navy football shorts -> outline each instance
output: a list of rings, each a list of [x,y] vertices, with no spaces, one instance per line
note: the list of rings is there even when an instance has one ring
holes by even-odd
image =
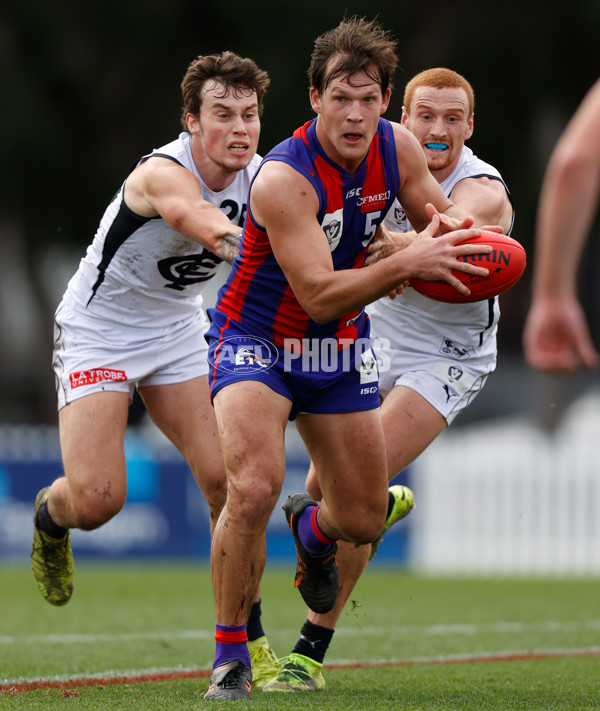
[[[209,383],[212,399],[222,387],[233,383],[251,380],[262,382],[276,392],[289,399],[292,404],[289,420],[294,420],[300,413],[327,414],[370,410],[380,407],[377,364],[366,327],[366,335],[339,351],[336,339],[291,339],[285,348],[277,348],[268,339],[248,333],[246,328],[216,309],[208,309],[208,314],[212,323],[205,335],[208,345]]]

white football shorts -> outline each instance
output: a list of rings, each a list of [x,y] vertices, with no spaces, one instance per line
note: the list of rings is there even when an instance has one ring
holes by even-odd
[[[208,373],[207,353],[209,349],[203,335],[210,325],[202,309],[192,316],[161,329],[135,328],[83,315],[62,303],[55,313],[53,362],[59,410],[71,401],[95,392],[110,391],[127,392],[132,401],[135,387],[184,382]]]
[[[387,303],[390,299],[384,299],[369,306],[368,311],[371,321],[371,335],[374,351],[378,359],[380,396],[384,398],[396,386],[406,386],[417,392],[425,399],[450,423],[481,391],[489,374],[495,370],[497,360],[496,337],[496,325],[487,332],[481,345],[475,346],[458,342],[454,333],[451,320],[434,319],[414,311],[402,316],[394,305]]]

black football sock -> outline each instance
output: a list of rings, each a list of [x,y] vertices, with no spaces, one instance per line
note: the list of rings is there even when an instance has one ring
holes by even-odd
[[[248,641],[253,641],[265,635],[261,619],[261,600],[260,600],[252,604],[247,626],[247,633]]]
[[[47,509],[47,501],[45,501],[38,510],[36,518],[37,527],[42,531],[53,538],[60,539],[64,537],[69,530],[56,524],[51,517]]]
[[[306,656],[317,662],[322,664],[335,630],[316,625],[307,620],[302,627],[299,639],[292,652]]]

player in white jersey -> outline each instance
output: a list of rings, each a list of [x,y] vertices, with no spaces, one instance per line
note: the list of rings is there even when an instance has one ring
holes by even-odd
[[[34,537],[31,558],[33,574],[45,599],[53,605],[64,605],[72,595],[74,566],[70,542],[70,528],[93,530],[110,520],[125,504],[127,481],[124,442],[129,407],[136,387],[152,419],[184,456],[208,503],[212,530],[226,498],[226,479],[214,413],[209,398],[207,376],[207,345],[203,335],[208,325],[202,307],[202,291],[223,260],[231,263],[237,253],[250,182],[261,160],[257,153],[263,100],[270,78],[253,61],[230,52],[200,57],[190,63],[181,85],[183,99],[182,132],[176,140],[140,158],[107,208],[94,238],[70,283],[55,315],[54,369],[57,387],[60,439],[65,474],[40,491],[35,500]]]
[[[94,239],[71,280],[55,315],[55,335],[54,362],[59,410],[72,401],[100,391],[125,392],[132,399],[135,386],[148,399],[145,387],[178,383],[192,381],[207,374],[205,331],[208,324],[202,308],[202,292],[224,259],[217,255],[218,244],[211,244],[213,251],[192,236],[188,237],[159,215],[141,215],[134,186],[147,179],[143,168],[138,174],[134,169],[105,211]],[[206,207],[217,207],[215,228],[223,230],[223,246],[232,254],[245,213],[245,204],[250,182],[260,162],[255,143],[249,146],[252,157],[245,167],[225,174],[224,188],[211,190],[199,173],[193,157],[193,135],[185,131],[174,141],[143,157],[136,167],[159,160],[166,171],[173,166],[187,170],[198,183]],[[220,482],[195,466],[193,470],[207,498],[212,515],[219,512],[221,503]],[[150,415],[156,416],[150,403]],[[229,215],[230,225],[222,213]]]
[[[368,307],[380,372],[380,394],[384,398],[381,409],[390,479],[409,465],[476,396],[496,364],[496,335],[499,313],[497,298],[473,304],[446,304],[428,299],[406,286],[394,299],[385,297]],[[474,98],[472,86],[460,75],[443,67],[419,73],[406,85],[401,123],[417,137],[425,153],[430,171],[456,206],[465,214],[473,216],[476,226],[499,225],[508,234],[513,224],[513,207],[506,187],[498,171],[477,158],[463,143],[473,134]],[[326,687],[321,668],[338,619],[369,559],[374,554],[381,539],[381,535],[373,545],[358,547],[340,541],[336,556],[340,577],[340,589],[335,607],[327,614],[309,613],[293,652],[281,660],[282,669],[263,691],[317,691]],[[380,258],[409,243],[416,236],[400,205],[396,202],[388,213],[385,226],[399,234],[375,241],[368,261]],[[412,493],[406,487],[396,486],[390,488],[388,514],[382,534],[413,508]],[[321,498],[315,471],[311,466],[306,489],[313,498]]]
[[[449,304],[429,299],[408,286],[395,298],[384,297],[368,307],[376,351],[380,367],[380,394],[385,399],[395,386],[405,386],[417,392],[437,410],[448,425],[469,404],[482,388],[488,375],[496,368],[496,336],[500,312],[497,298],[466,304]],[[508,206],[510,201],[506,187],[498,171],[474,155],[471,149],[463,145],[458,162],[447,177],[440,182],[445,194],[455,200],[453,189],[463,180],[496,181],[505,193]],[[414,233],[399,203],[392,207],[386,219],[386,227],[395,232]],[[507,213],[508,235],[512,226],[512,206]]]
[[[213,242],[209,250],[207,238],[200,232],[201,241],[186,235],[159,215],[140,215],[132,207],[137,197],[132,186],[139,176],[135,171],[126,180],[105,211],[94,239],[76,273],[70,281],[61,303],[76,313],[118,324],[129,333],[131,328],[148,328],[154,331],[197,317],[202,305],[202,292],[224,258],[217,255],[220,247]],[[214,211],[220,225],[228,228],[232,236],[231,247],[237,249],[237,237],[244,218],[249,185],[261,159],[251,147],[252,156],[244,157],[245,167],[235,171],[223,172],[223,181],[214,181],[212,190],[202,178],[194,161],[194,136],[185,130],[177,139],[145,156],[137,163],[137,167],[159,159],[165,169],[184,167],[199,184],[202,200],[221,211]],[[66,393],[67,400],[75,399],[76,394]],[[232,224],[228,224],[222,213],[226,214]]]

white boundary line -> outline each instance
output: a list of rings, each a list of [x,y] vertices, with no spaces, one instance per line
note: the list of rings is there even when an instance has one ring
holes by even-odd
[[[538,631],[550,633],[555,632],[600,631],[600,620],[588,620],[586,621],[568,621],[562,622],[550,621],[527,623],[501,622],[482,624],[439,624],[422,626],[414,625],[399,625],[387,627],[361,626],[359,620],[356,627],[343,626],[336,629],[336,637],[375,636],[385,632],[385,634],[433,636],[460,635],[470,636],[489,633],[510,634]],[[214,630],[187,630],[183,631],[159,631],[132,633],[76,634],[22,635],[0,635],[0,645],[39,644],[49,643],[58,644],[89,644],[155,640],[214,640]],[[278,629],[268,636],[275,637],[294,635],[298,630],[284,630]]]
[[[324,664],[324,670],[338,669],[390,667],[429,665],[515,661],[568,657],[585,657],[600,656],[600,647],[588,647],[584,648],[565,648],[480,652],[476,654],[465,654],[403,659],[383,659],[366,662],[342,660]],[[66,686],[93,686],[95,681],[101,682],[110,680],[125,683],[140,683],[188,677],[209,677],[210,669],[191,667],[166,667],[131,670],[112,670],[67,676],[58,675],[38,678],[26,677],[0,680],[0,692],[10,692],[12,687],[34,685],[37,689],[59,685]]]

